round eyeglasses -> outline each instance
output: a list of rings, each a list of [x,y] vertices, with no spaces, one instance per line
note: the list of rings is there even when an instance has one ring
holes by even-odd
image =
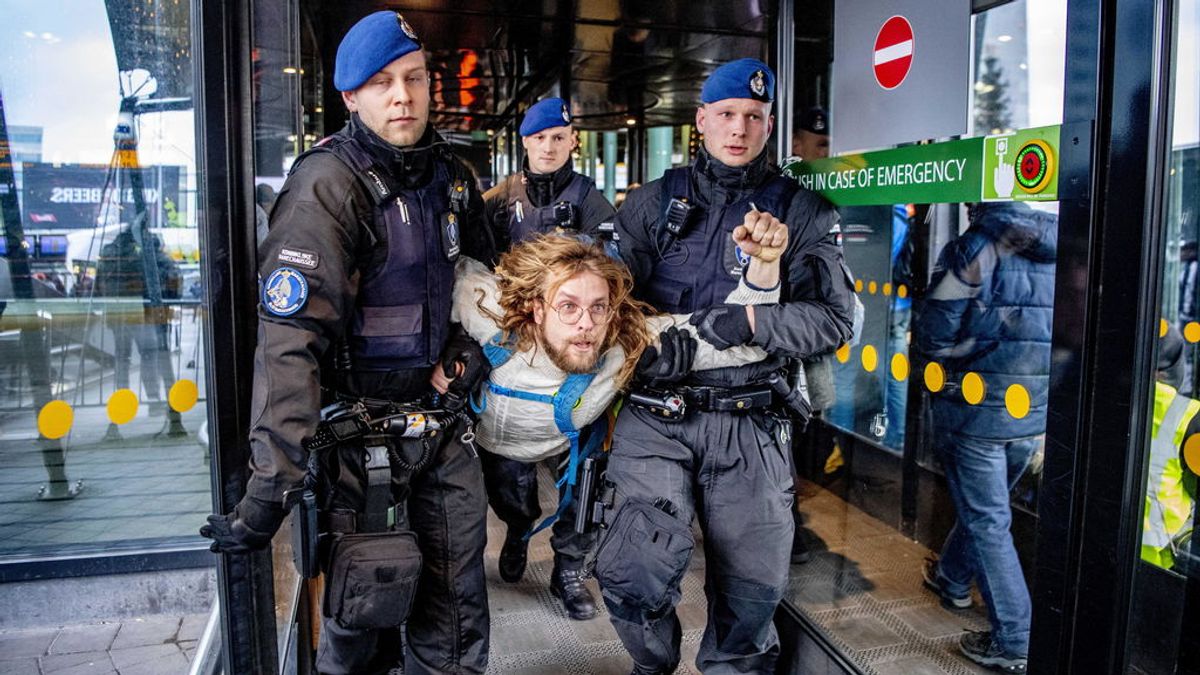
[[[555,306],[550,306],[556,313],[560,321],[566,325],[575,325],[580,321],[584,313],[584,308],[573,302],[567,301]],[[586,309],[594,324],[604,324],[611,316],[611,307],[605,303],[596,303]]]

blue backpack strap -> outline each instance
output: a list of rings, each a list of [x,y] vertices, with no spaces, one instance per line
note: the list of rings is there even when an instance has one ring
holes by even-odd
[[[545,519],[527,534],[526,539],[554,523],[574,500],[574,487],[577,481],[578,471],[585,454],[580,442],[581,433],[574,423],[571,415],[595,377],[595,373],[569,375],[552,398],[555,423],[558,428],[567,438],[570,445],[568,465],[562,476],[555,485],[560,488],[567,484],[555,513]],[[534,395],[528,394],[523,397],[530,401]],[[590,436],[588,446],[593,444]]]
[[[510,336],[507,340],[502,332],[498,332],[483,345],[483,351],[492,368],[497,368],[505,364],[512,356],[515,353],[516,343],[515,339]]]

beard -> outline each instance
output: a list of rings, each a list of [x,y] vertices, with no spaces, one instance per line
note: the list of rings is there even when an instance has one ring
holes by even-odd
[[[542,336],[542,343],[551,362],[559,369],[569,374],[584,374],[593,372],[600,358],[600,338],[591,338],[592,350],[587,353],[574,352],[571,348],[572,341],[565,341],[560,345],[552,344]]]

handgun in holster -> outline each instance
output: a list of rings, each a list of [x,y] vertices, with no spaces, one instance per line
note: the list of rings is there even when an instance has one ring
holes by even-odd
[[[586,458],[583,462],[579,482],[579,492],[574,524],[576,532],[580,534],[587,534],[598,524],[602,522],[604,510],[605,486],[604,473],[607,466],[608,452],[601,452]]]
[[[316,492],[312,488],[304,487],[285,492],[285,504],[290,503],[292,514],[292,553],[294,565],[302,578],[315,578],[320,573],[319,558],[319,546],[320,538]]]

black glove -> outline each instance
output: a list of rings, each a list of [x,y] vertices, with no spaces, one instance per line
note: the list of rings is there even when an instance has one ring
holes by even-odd
[[[200,528],[200,535],[214,540],[210,547],[211,551],[218,553],[245,553],[265,548],[279,528],[286,514],[281,504],[245,496],[228,515],[213,514],[207,517],[208,523]]]
[[[659,334],[660,347],[648,346],[643,352],[638,361],[635,372],[637,379],[652,387],[657,387],[681,380],[691,372],[697,346],[697,342],[690,332],[672,326]]]
[[[741,305],[720,304],[698,310],[691,315],[689,323],[697,327],[697,334],[720,351],[736,346],[748,344],[754,336],[750,326],[746,307]]]
[[[490,374],[491,366],[479,344],[464,331],[460,329],[448,340],[441,356],[443,372],[447,378],[452,378],[445,396],[445,407],[452,411],[460,410],[465,404],[470,395]],[[457,369],[460,363],[462,367],[462,373]]]

